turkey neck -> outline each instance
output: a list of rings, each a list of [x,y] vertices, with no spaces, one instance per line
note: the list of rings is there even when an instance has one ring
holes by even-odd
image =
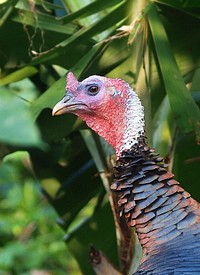
[[[189,226],[192,226],[199,222],[200,216],[199,204],[195,200],[191,198],[190,194],[184,190],[174,178],[173,174],[167,171],[166,166],[162,158],[146,145],[144,137],[139,139],[137,144],[133,145],[131,149],[123,151],[117,161],[114,174],[114,181],[110,188],[119,193],[119,197],[118,204],[120,208],[120,215],[124,215],[127,221],[130,226],[135,226],[138,237],[143,248],[143,253],[147,254],[156,246],[169,241],[174,238],[185,232]]]

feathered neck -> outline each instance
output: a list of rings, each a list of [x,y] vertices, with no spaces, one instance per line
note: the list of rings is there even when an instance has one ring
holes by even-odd
[[[130,150],[132,146],[138,144],[138,140],[145,135],[144,109],[138,96],[132,89],[128,84],[120,79],[105,79],[105,91],[103,96],[98,104],[98,108],[94,110],[90,109],[90,113],[78,111],[78,115],[87,123],[87,125],[91,128],[106,140],[110,144],[114,147],[118,159],[124,150]]]
[[[138,144],[139,140],[141,140],[145,135],[145,126],[144,113],[144,109],[138,96],[131,88],[128,84],[127,87],[127,96],[125,108],[124,113],[124,128],[122,138],[123,139],[119,141],[119,147],[117,143],[116,152],[118,158],[122,153],[122,152],[126,150],[130,150],[133,146]]]

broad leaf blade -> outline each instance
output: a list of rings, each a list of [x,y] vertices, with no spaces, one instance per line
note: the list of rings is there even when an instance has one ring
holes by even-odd
[[[191,95],[188,91],[186,87],[183,79],[179,71],[175,60],[170,48],[166,32],[159,16],[154,5],[152,4],[148,12],[148,18],[149,24],[154,42],[156,52],[164,83],[166,91],[168,95],[171,107],[175,118],[177,122],[177,124],[184,133],[195,131],[196,135],[197,141],[200,142],[200,112]]]
[[[67,23],[75,19],[76,20],[80,18],[89,17],[87,16],[93,15],[96,13],[98,13],[103,10],[104,12],[106,8],[112,7],[117,4],[120,3],[120,0],[115,0],[109,1],[105,0],[101,1],[101,0],[99,1],[95,1],[81,8],[79,6],[78,10],[69,15],[63,18],[63,22],[66,23]],[[77,9],[77,7],[76,3],[71,1],[66,1],[71,10],[74,10],[74,6],[76,6]]]
[[[153,147],[157,149],[158,153],[162,154],[160,155],[166,157],[167,157],[171,150],[172,144],[173,146],[174,137],[175,131],[174,133],[175,128],[174,121],[171,110],[168,97],[166,96],[160,105],[160,106],[154,117],[153,124],[153,137],[152,139]]]
[[[19,81],[27,77],[30,77],[38,72],[38,71],[39,70],[32,66],[28,66],[21,69],[17,70],[12,73],[9,74],[2,78],[0,78],[0,86],[9,84],[15,82]]]
[[[24,146],[38,146],[42,144],[40,137],[39,132],[32,118],[30,113],[26,102],[14,94],[9,93],[6,89],[0,89],[0,99],[1,97],[0,104],[0,140],[8,144]]]
[[[57,19],[57,21],[55,17],[40,12],[35,15],[32,10],[20,10],[20,15],[18,11],[12,16],[12,20],[15,22],[21,23],[22,21],[22,14],[23,16],[23,24],[25,24],[31,26],[36,27],[42,30],[51,31],[57,33],[61,33],[67,35],[71,35],[78,30],[78,26],[72,23],[64,24],[63,25],[62,19]]]
[[[191,1],[185,0],[181,1],[167,0],[157,0],[154,2],[157,2],[163,4],[168,5],[172,7],[182,9],[182,10],[194,12],[195,11],[191,9],[197,8],[200,8],[200,2],[198,1],[193,1],[195,0]]]

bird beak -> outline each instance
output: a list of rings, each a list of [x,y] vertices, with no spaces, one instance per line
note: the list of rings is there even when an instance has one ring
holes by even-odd
[[[55,115],[60,115],[66,113],[72,113],[78,110],[80,108],[81,110],[84,104],[84,103],[81,102],[77,100],[73,93],[75,93],[76,90],[79,84],[78,80],[76,78],[72,72],[69,72],[67,75],[67,82],[66,91],[68,91],[67,93],[62,100],[57,103],[54,107],[52,113],[53,117]],[[71,91],[72,93],[68,92]]]
[[[57,103],[54,107],[52,113],[53,116],[58,115],[64,114],[65,113],[69,113],[73,111],[74,109],[75,111],[75,106],[74,97],[68,94],[64,96],[62,100]]]
[[[75,114],[83,112],[90,112],[88,113],[92,112],[90,111],[85,103],[79,100],[73,95],[68,92],[61,101],[58,102],[54,107],[52,113],[53,116],[58,115],[60,115],[66,113],[73,113]]]

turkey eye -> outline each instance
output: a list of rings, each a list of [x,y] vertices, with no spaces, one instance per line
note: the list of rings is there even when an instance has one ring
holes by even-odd
[[[99,87],[97,86],[90,86],[88,89],[88,93],[91,95],[96,95],[99,91]]]

